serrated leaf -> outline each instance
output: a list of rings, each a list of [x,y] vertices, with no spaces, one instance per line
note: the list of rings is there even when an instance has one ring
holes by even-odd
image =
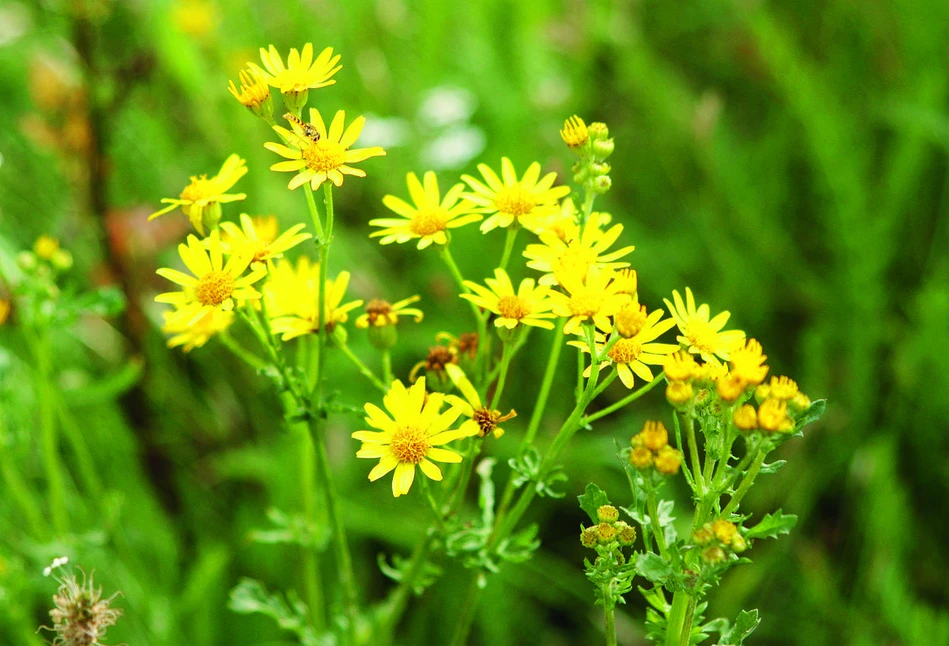
[[[797,421],[795,426],[798,430],[809,424],[817,421],[824,415],[826,408],[826,399],[820,399],[812,402],[808,408],[804,413]]]
[[[660,556],[654,553],[646,553],[639,556],[636,563],[636,572],[648,580],[659,585],[664,584],[673,573],[672,566]]]
[[[584,495],[578,496],[578,499],[581,509],[586,512],[594,523],[600,523],[597,514],[598,507],[610,504],[607,494],[603,491],[594,483],[589,483],[586,487]]]
[[[744,535],[746,539],[769,538],[773,538],[779,535],[789,533],[792,528],[796,525],[797,519],[797,515],[785,515],[781,510],[777,510],[774,514],[766,514],[759,523],[746,531]]]
[[[229,609],[240,614],[262,614],[275,620],[280,628],[295,633],[305,646],[315,646],[329,644],[326,638],[319,639],[306,619],[307,607],[303,602],[294,596],[289,596],[289,602],[281,595],[269,593],[259,581],[249,578],[243,578],[230,592],[228,603]]]

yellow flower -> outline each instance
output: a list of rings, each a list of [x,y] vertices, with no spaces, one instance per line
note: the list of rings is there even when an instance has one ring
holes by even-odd
[[[351,437],[364,442],[356,455],[360,458],[380,459],[378,463],[369,473],[369,480],[374,481],[394,470],[392,485],[393,496],[398,497],[408,493],[414,480],[416,465],[430,479],[437,481],[442,479],[441,469],[431,461],[454,463],[462,462],[462,456],[439,446],[472,434],[472,428],[449,430],[462,412],[458,406],[441,413],[445,398],[441,393],[425,393],[425,380],[423,376],[407,390],[399,379],[394,381],[383,402],[389,414],[370,402],[365,405],[367,424],[378,431],[360,430],[353,433]]]
[[[495,321],[495,326],[513,329],[521,324],[551,329],[555,326],[548,320],[556,317],[548,311],[554,306],[548,297],[551,289],[541,286],[535,287],[535,281],[529,278],[522,280],[516,293],[509,276],[503,269],[498,268],[494,270],[495,278],[488,278],[484,281],[490,289],[486,288],[471,281],[464,281],[464,285],[476,293],[460,296],[498,315]]]
[[[318,305],[320,296],[319,281],[307,281],[303,286],[304,290],[296,294],[299,303],[295,314],[273,318],[270,323],[273,333],[282,335],[284,341],[311,333],[319,333],[319,318]],[[362,305],[363,300],[356,300],[341,306],[350,277],[350,273],[343,270],[334,281],[327,279],[324,294],[324,328],[330,334],[337,324],[347,322],[348,312]]]
[[[309,302],[317,302],[319,279],[319,264],[311,262],[307,256],[299,256],[296,265],[285,259],[281,259],[270,268],[268,278],[262,289],[268,317],[273,318],[295,315],[301,315],[310,311]]]
[[[586,126],[583,120],[579,116],[575,115],[565,120],[564,128],[560,132],[561,137],[568,146],[575,149],[584,146],[589,140],[589,134]]]
[[[621,338],[607,351],[607,359],[601,363],[601,369],[611,363],[616,367],[618,377],[627,388],[632,389],[637,376],[644,381],[649,382],[655,378],[649,366],[663,366],[668,356],[678,351],[679,347],[675,344],[653,343],[655,339],[673,327],[676,323],[671,319],[660,320],[664,313],[660,310],[655,310],[649,314],[645,323],[641,330],[636,336],[629,338]],[[597,354],[601,354],[608,341],[606,334],[596,333],[595,347]],[[589,347],[585,341],[576,340],[568,342],[589,354]],[[588,366],[583,376],[589,377],[592,366]]]
[[[208,250],[195,235],[188,235],[187,244],[180,244],[178,248],[181,259],[194,276],[168,268],[159,268],[156,273],[182,286],[183,291],[162,293],[154,299],[159,302],[172,304],[178,309],[165,323],[175,326],[181,323],[187,326],[195,325],[203,316],[214,310],[230,311],[236,302],[259,299],[261,295],[251,285],[266,276],[266,268],[261,264],[251,265],[251,273],[246,276],[241,276],[251,263],[251,256],[238,254],[231,255],[225,266],[218,229],[214,229],[208,241]]]
[[[481,231],[486,233],[498,227],[508,227],[515,223],[532,230],[546,217],[557,212],[559,208],[558,201],[571,191],[567,186],[551,187],[556,178],[556,173],[549,173],[539,180],[541,166],[536,161],[530,165],[520,181],[518,180],[512,162],[506,157],[502,159],[502,179],[486,164],[477,165],[486,183],[467,175],[461,177],[474,192],[465,194],[468,200],[481,208],[484,214],[491,214],[481,225]]]
[[[56,238],[43,234],[35,242],[33,248],[35,255],[45,260],[51,260],[54,254],[58,251],[60,246],[58,241]]]
[[[332,47],[325,48],[314,61],[313,56],[313,46],[308,42],[299,53],[296,48],[291,48],[286,65],[274,46],[270,44],[269,51],[260,47],[260,56],[266,72],[254,64],[250,64],[259,70],[270,85],[279,89],[283,93],[299,93],[337,83],[330,78],[342,68],[337,64],[342,56],[334,56]]]
[[[759,385],[768,373],[769,367],[763,363],[768,358],[763,353],[762,347],[759,342],[754,339],[749,339],[730,353],[729,361],[731,365],[731,372],[746,385]]]
[[[549,298],[554,301],[553,314],[564,317],[570,317],[564,327],[564,333],[569,334],[580,333],[582,324],[587,321],[592,321],[600,330],[611,331],[610,317],[614,316],[632,298],[627,294],[619,294],[617,285],[613,280],[615,273],[611,268],[602,269],[592,266],[583,274],[565,272],[559,280],[568,294],[552,291]]]
[[[407,306],[420,300],[420,296],[415,295],[392,304],[382,299],[372,299],[365,305],[365,313],[356,318],[355,325],[358,328],[380,327],[396,325],[400,316],[414,316],[416,322],[420,322],[423,317],[423,312],[415,308],[411,308]]]
[[[401,199],[390,194],[383,198],[383,204],[402,218],[382,218],[371,220],[369,224],[373,226],[386,227],[382,230],[371,233],[370,237],[382,237],[380,244],[388,244],[394,242],[403,243],[419,237],[418,249],[423,249],[434,243],[443,245],[448,243],[447,229],[456,228],[483,219],[482,215],[473,213],[472,204],[461,199],[464,185],[460,183],[453,185],[442,201],[435,173],[429,171],[424,174],[424,187],[413,172],[407,173],[407,182],[410,196],[415,206],[410,205]]]
[[[674,304],[667,299],[663,300],[682,334],[676,339],[693,354],[699,354],[703,360],[716,365],[720,365],[719,359],[728,360],[731,351],[737,349],[746,336],[742,330],[722,331],[730,316],[730,312],[724,311],[710,319],[710,307],[704,303],[697,308],[691,289],[686,287],[686,302],[684,303],[678,291],[673,291]]]
[[[175,321],[173,312],[163,312],[166,323],[162,327],[163,332],[174,335],[166,342],[169,348],[181,346],[186,353],[197,347],[201,347],[216,334],[226,329],[232,324],[235,314],[231,311],[212,309],[204,314],[192,324],[183,319]]]
[[[292,148],[279,143],[267,142],[264,147],[290,160],[273,164],[270,170],[297,172],[287,186],[292,190],[308,182],[314,191],[327,181],[341,187],[345,174],[365,178],[366,172],[348,165],[376,156],[383,156],[387,153],[379,146],[349,150],[360,135],[365,123],[365,118],[361,116],[355,119],[344,132],[345,111],[337,111],[328,131],[319,110],[310,107],[310,122],[319,134],[318,138],[307,136],[302,125],[292,121],[292,132],[280,126],[273,126],[274,130],[290,143]]]
[[[623,226],[618,223],[605,232],[600,229],[597,219],[591,217],[583,229],[582,235],[564,240],[552,232],[543,232],[539,236],[543,244],[529,244],[523,254],[529,261],[526,266],[545,273],[538,282],[544,285],[554,285],[558,283],[558,275],[565,273],[572,273],[584,275],[589,267],[612,268],[627,267],[630,263],[614,261],[632,252],[636,247],[629,246],[607,253],[608,248],[616,241],[623,231]]]
[[[239,91],[233,80],[229,81],[228,91],[243,105],[259,116],[271,117],[273,113],[273,103],[270,89],[263,72],[259,68],[252,67],[239,71],[240,87]]]
[[[469,435],[477,435],[482,438],[490,434],[498,440],[506,432],[497,425],[517,416],[513,409],[507,414],[502,415],[500,411],[488,409],[481,401],[480,397],[460,366],[452,363],[445,364],[445,369],[455,386],[464,395],[464,399],[452,395],[446,396],[446,401],[460,408],[467,419],[459,429]]]
[[[222,222],[220,227],[226,235],[223,242],[226,246],[226,253],[250,254],[253,261],[264,261],[282,257],[284,252],[313,237],[308,233],[299,233],[306,225],[297,223],[278,237],[277,219],[273,216],[252,219],[248,214],[240,214],[241,228],[230,222]]]
[[[204,235],[204,226],[214,227],[221,218],[221,204],[246,199],[246,194],[230,194],[226,193],[247,171],[246,162],[237,155],[233,154],[227,158],[218,174],[211,178],[204,175],[191,177],[191,182],[182,192],[179,199],[165,198],[160,201],[170,206],[148,216],[150,220],[169,212],[180,206],[183,212],[188,216],[193,227],[199,234]]]

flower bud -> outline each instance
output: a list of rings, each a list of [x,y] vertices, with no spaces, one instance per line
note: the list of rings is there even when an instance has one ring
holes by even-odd
[[[598,541],[602,546],[611,542],[616,538],[617,531],[613,525],[605,522],[601,522],[596,527]]]
[[[756,388],[755,393],[755,397],[756,401],[760,404],[769,398],[770,394],[770,386],[762,384]]]
[[[398,336],[396,326],[392,325],[384,325],[382,326],[372,326],[367,329],[368,340],[372,346],[380,350],[389,350],[397,344]]]
[[[621,545],[628,546],[634,544],[636,537],[636,528],[622,521],[618,521],[615,525],[618,531],[617,538]]]
[[[673,381],[666,387],[666,397],[668,402],[677,408],[685,406],[691,401],[694,393],[692,385],[688,382],[682,381]]]
[[[21,251],[17,256],[17,264],[22,270],[27,271],[35,269],[38,263],[36,255],[30,251]]]
[[[45,260],[51,260],[52,256],[59,248],[59,243],[57,239],[47,235],[42,235],[34,242],[33,250],[36,256]]]
[[[806,411],[811,406],[811,401],[808,396],[801,392],[800,391],[788,404],[788,409],[796,416]]]
[[[743,391],[743,383],[733,374],[727,373],[716,380],[716,389],[719,396],[724,402],[734,402],[740,397]]]
[[[618,510],[613,505],[602,505],[597,510],[597,514],[598,520],[602,522],[613,523],[618,520],[619,516]]]
[[[682,462],[682,452],[667,445],[662,448],[655,457],[655,464],[657,471],[665,475],[674,475],[678,472]]]
[[[588,132],[591,139],[598,140],[609,138],[609,130],[606,124],[601,122],[594,122],[588,125]]]
[[[757,413],[752,405],[743,405],[733,413],[733,422],[738,429],[744,431],[751,431],[757,429]]]
[[[611,186],[611,180],[609,176],[604,175],[598,177],[594,180],[593,189],[596,194],[602,195],[606,193],[610,190]]]
[[[693,537],[693,542],[697,545],[706,545],[714,540],[714,535],[708,523],[694,532]]]
[[[594,141],[593,146],[592,145],[594,156],[599,160],[604,160],[612,154],[614,150],[614,141],[611,139],[602,139]]]
[[[717,539],[722,543],[728,545],[737,533],[737,527],[729,521],[722,519],[717,519],[712,523],[711,528]]]
[[[68,271],[73,265],[73,258],[70,252],[67,250],[59,248],[55,251],[50,259],[52,266],[61,271]]]
[[[630,465],[637,469],[643,470],[651,466],[653,461],[653,455],[651,451],[643,446],[636,446],[631,450],[629,457]]]
[[[688,381],[692,380],[694,373],[698,366],[694,359],[690,354],[683,352],[678,352],[671,355],[668,355],[663,366],[663,370],[665,375],[669,381]]]
[[[772,377],[770,381],[770,397],[786,401],[793,399],[798,394],[799,390],[797,384],[792,380],[785,376]]]
[[[308,97],[308,89],[305,89],[299,92],[287,91],[282,93],[284,105],[287,111],[298,116],[306,105]]]
[[[758,424],[761,429],[768,431],[776,431],[785,432],[793,429],[793,423],[787,416],[787,403],[777,399],[769,398],[762,403],[758,410]]]
[[[598,539],[597,526],[587,527],[582,529],[580,539],[582,546],[589,548],[593,548],[597,543]]]
[[[716,544],[705,549],[701,554],[702,560],[710,564],[716,564],[724,562],[727,556],[724,550]]]
[[[733,551],[737,553],[740,553],[746,550],[748,546],[746,539],[739,534],[736,533],[732,539],[730,545]]]
[[[575,150],[581,148],[586,145],[589,140],[589,135],[587,127],[582,119],[579,116],[575,115],[565,120],[564,127],[560,132],[561,138],[570,148]]]
[[[641,444],[652,451],[658,451],[668,444],[668,432],[664,425],[661,421],[647,420],[642,430],[639,435],[641,439]]]

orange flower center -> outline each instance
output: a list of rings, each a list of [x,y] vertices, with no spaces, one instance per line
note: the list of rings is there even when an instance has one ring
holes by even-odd
[[[535,199],[531,193],[526,190],[519,184],[504,188],[498,191],[494,198],[494,202],[499,212],[512,215],[516,218],[529,213],[533,210],[536,205]]]
[[[339,143],[322,140],[313,143],[302,150],[302,157],[307,164],[308,168],[320,172],[325,172],[338,169],[344,164],[344,156],[345,150]]]
[[[608,352],[609,358],[615,363],[627,364],[637,360],[642,352],[642,348],[641,344],[631,339],[620,339]]]
[[[414,427],[404,427],[398,429],[393,435],[390,443],[390,447],[394,455],[400,462],[404,463],[419,464],[428,452],[431,447],[422,431]]]
[[[699,320],[692,320],[689,324],[685,335],[690,345],[700,350],[701,352],[711,354],[716,351],[718,343],[718,334],[707,322]]]
[[[191,183],[181,192],[180,199],[192,202],[209,199],[218,194],[215,186],[213,180],[209,180],[205,174],[198,177],[191,176]]]
[[[203,305],[209,305],[216,306],[221,304],[233,294],[235,287],[234,278],[229,273],[222,271],[211,271],[200,278],[198,283],[195,288],[195,295],[198,301]]]
[[[445,230],[448,219],[447,215],[443,209],[439,208],[434,208],[430,209],[419,209],[412,218],[408,226],[411,232],[419,236],[427,236]]]
[[[529,301],[513,294],[501,297],[498,301],[497,309],[501,317],[511,319],[519,320],[530,314],[532,310]]]

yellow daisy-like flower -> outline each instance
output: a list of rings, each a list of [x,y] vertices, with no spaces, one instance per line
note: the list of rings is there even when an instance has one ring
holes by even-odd
[[[295,265],[286,259],[281,259],[270,268],[267,280],[262,289],[268,317],[274,318],[307,314],[310,310],[309,303],[317,301],[320,267],[318,263],[314,263],[306,256],[300,256]]]
[[[616,273],[610,268],[601,269],[595,266],[590,266],[585,274],[580,274],[573,271],[563,273],[559,281],[568,294],[555,291],[551,292],[550,297],[554,302],[553,313],[563,317],[570,317],[564,327],[564,333],[569,334],[580,333],[582,324],[587,321],[592,321],[600,330],[611,331],[610,318],[620,311],[624,305],[631,300],[630,295],[619,292],[617,283],[613,279]]]
[[[250,254],[253,261],[264,261],[282,257],[284,252],[313,237],[308,233],[299,233],[306,225],[296,224],[278,236],[277,218],[273,216],[254,218],[245,213],[240,215],[241,228],[229,221],[219,224],[225,235],[223,241],[227,253]]]
[[[619,378],[627,388],[633,389],[636,376],[648,383],[655,378],[649,366],[664,366],[668,356],[678,351],[680,347],[676,344],[656,343],[652,342],[675,325],[675,321],[671,319],[660,320],[663,315],[662,310],[654,310],[648,316],[645,324],[637,335],[630,338],[621,338],[611,347],[607,354],[608,359],[601,363],[601,369],[611,363],[616,367]],[[607,334],[597,333],[595,343],[597,354],[602,352],[608,340]],[[589,354],[589,347],[585,341],[575,340],[568,342]],[[589,377],[592,366],[588,366],[583,376]]]
[[[446,400],[453,405],[460,407],[467,419],[459,429],[470,435],[477,435],[482,438],[490,434],[498,440],[506,432],[497,425],[517,416],[514,410],[502,415],[500,411],[488,409],[481,401],[480,397],[460,366],[451,363],[445,365],[445,369],[455,386],[464,395],[464,399],[451,395],[446,396]]]
[[[319,111],[310,107],[310,122],[318,134],[318,138],[307,136],[302,125],[292,121],[292,131],[279,126],[273,126],[274,130],[290,143],[292,147],[272,142],[265,143],[265,148],[290,160],[273,164],[270,170],[297,172],[287,186],[292,190],[308,182],[314,191],[327,181],[341,187],[345,174],[365,178],[366,172],[348,165],[387,154],[380,146],[349,150],[360,135],[365,123],[365,116],[357,117],[344,132],[345,112],[341,110],[337,112],[328,130]]]
[[[539,236],[543,244],[529,244],[523,254],[529,261],[526,266],[545,273],[538,282],[544,285],[556,285],[559,281],[557,277],[563,273],[585,274],[589,267],[614,268],[628,267],[629,263],[614,261],[631,253],[636,248],[630,245],[611,252],[607,251],[619,237],[624,227],[618,223],[606,231],[602,231],[596,218],[590,218],[579,236],[563,240],[555,232],[543,232]]]
[[[380,459],[378,463],[369,473],[369,480],[374,481],[394,470],[392,485],[393,496],[398,497],[408,493],[414,480],[416,465],[429,478],[436,481],[442,480],[441,469],[431,461],[454,463],[462,462],[461,454],[439,447],[447,443],[473,434],[471,428],[449,430],[461,414],[461,407],[452,407],[441,413],[445,398],[441,393],[426,393],[424,376],[408,389],[397,379],[383,399],[388,413],[371,403],[365,405],[367,424],[378,431],[360,430],[353,433],[352,437],[363,442],[356,456],[360,458]]]
[[[383,227],[381,231],[372,232],[369,237],[382,237],[380,244],[403,243],[418,237],[418,249],[423,249],[434,243],[441,245],[448,244],[448,230],[483,219],[482,215],[474,213],[472,204],[461,198],[465,186],[460,183],[456,184],[441,198],[435,172],[429,171],[424,174],[424,186],[412,172],[407,174],[407,182],[410,196],[414,206],[393,195],[388,195],[383,198],[383,204],[402,218],[382,218],[371,220],[369,225]]]
[[[258,68],[251,67],[239,72],[240,90],[233,81],[229,81],[228,91],[243,105],[256,114],[269,117],[273,115],[273,105],[271,92],[264,73]]]
[[[296,294],[299,303],[295,314],[273,318],[270,323],[273,333],[282,335],[284,341],[311,333],[319,333],[319,317],[318,306],[320,295],[319,282],[307,281],[303,286],[305,292]],[[352,301],[344,305],[341,304],[350,278],[350,273],[343,270],[334,281],[327,279],[324,293],[324,328],[331,334],[335,326],[348,320],[348,312],[362,305],[362,300]]]
[[[663,300],[682,334],[676,338],[691,353],[700,355],[704,361],[721,366],[720,360],[728,360],[731,352],[741,344],[746,334],[740,330],[721,331],[730,317],[729,311],[723,311],[711,319],[709,305],[703,304],[697,308],[690,288],[686,287],[686,299],[684,303],[678,291],[673,291],[674,304],[667,299]]]
[[[162,293],[154,299],[158,302],[173,304],[178,310],[165,322],[173,326],[182,323],[188,326],[196,324],[203,316],[215,310],[230,311],[235,303],[258,299],[262,296],[251,285],[266,276],[266,268],[261,264],[251,265],[251,272],[246,276],[241,276],[251,263],[252,258],[247,255],[233,254],[224,265],[219,229],[214,229],[208,241],[208,250],[195,235],[188,235],[187,244],[180,244],[178,250],[181,258],[193,276],[168,268],[159,268],[156,273],[182,286],[183,291]]]
[[[193,349],[205,345],[209,339],[226,329],[232,324],[235,317],[234,312],[212,309],[204,314],[192,324],[183,319],[175,321],[173,312],[163,312],[166,323],[162,327],[162,331],[173,336],[166,342],[169,348],[183,346],[183,351],[187,353]]]
[[[165,198],[160,201],[169,205],[169,206],[149,216],[149,221],[178,207],[188,216],[193,227],[199,234],[204,235],[205,226],[213,227],[220,220],[221,214],[220,204],[246,199],[246,193],[232,194],[225,193],[247,172],[246,162],[237,155],[233,154],[227,158],[218,174],[211,178],[204,175],[191,177],[191,182],[182,192],[179,198]]]
[[[291,48],[286,65],[274,46],[270,44],[269,51],[260,47],[260,56],[265,70],[261,70],[258,66],[250,64],[262,72],[267,83],[285,93],[299,93],[337,83],[331,77],[343,67],[337,64],[342,56],[333,54],[333,47],[326,47],[314,61],[313,56],[313,45],[307,42],[300,53],[296,48]]]
[[[516,292],[510,278],[504,269],[498,268],[494,270],[495,278],[486,278],[487,288],[471,281],[463,282],[475,294],[462,294],[461,297],[496,314],[495,326],[513,329],[521,324],[551,329],[555,326],[548,320],[556,317],[548,311],[554,306],[548,297],[550,289],[543,286],[535,286],[535,281],[529,278],[522,280]]]
[[[466,198],[490,216],[481,224],[481,231],[486,233],[498,227],[508,227],[515,223],[533,231],[544,218],[559,211],[559,200],[571,192],[568,186],[552,187],[557,175],[552,172],[540,179],[540,163],[532,163],[519,181],[512,163],[506,156],[502,161],[501,179],[487,164],[479,164],[478,168],[486,183],[467,175],[461,176],[474,192],[465,194]]]
[[[400,316],[414,316],[415,322],[420,322],[423,317],[423,312],[416,308],[411,308],[407,306],[420,300],[420,296],[415,295],[392,304],[382,299],[372,299],[365,305],[365,312],[356,319],[355,324],[357,328],[382,327],[396,325]]]

